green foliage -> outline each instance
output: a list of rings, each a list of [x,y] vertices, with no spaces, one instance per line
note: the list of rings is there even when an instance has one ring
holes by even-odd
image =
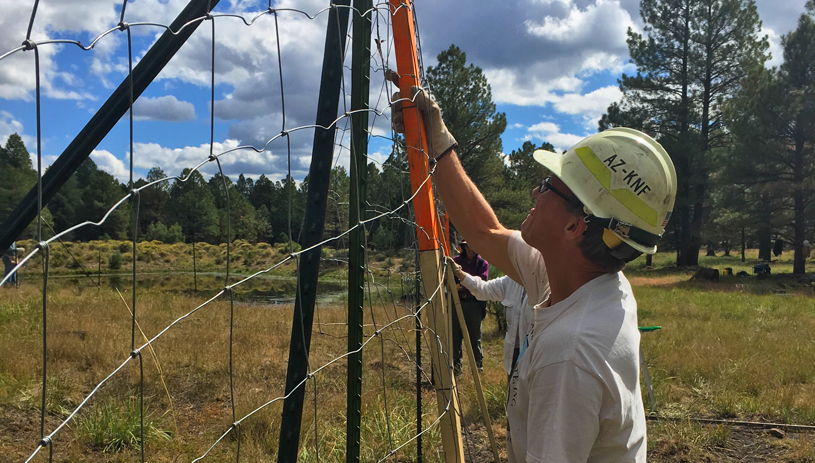
[[[768,43],[766,37],[758,37],[761,26],[754,1],[748,0],[642,0],[640,10],[645,27],[643,35],[629,29],[627,41],[630,55],[637,68],[636,75],[623,75],[619,83],[624,95],[622,102],[612,104],[600,122],[600,129],[616,126],[633,126],[655,135],[672,157],[677,173],[677,199],[670,225],[673,236],[670,241],[677,244],[677,265],[696,265],[702,239],[703,222],[708,218],[710,203],[709,193],[717,165],[718,150],[729,143],[728,130],[722,122],[722,102],[732,97],[740,82],[750,70],[762,66],[767,57]]]
[[[180,176],[184,181],[176,180],[170,188],[170,201],[168,205],[168,212],[177,222],[181,227],[187,240],[216,242],[218,237],[218,214],[212,194],[209,187],[204,179],[198,171],[192,171],[185,169]]]
[[[503,164],[500,157],[502,151],[501,136],[506,127],[506,118],[504,113],[498,113],[492,100],[491,89],[481,69],[473,64],[467,65],[466,54],[454,44],[437,56],[438,66],[427,68],[427,79],[430,90],[442,109],[443,120],[459,144],[457,151],[466,172],[488,200],[502,186],[501,175]]]
[[[15,133],[10,135],[4,147],[0,145],[0,221],[4,221],[21,200],[36,183],[37,179],[37,174],[33,167],[28,153],[20,136]],[[33,236],[35,224],[31,224],[23,235]]]
[[[236,239],[244,239],[253,242],[257,242],[257,231],[258,227],[256,213],[254,208],[246,197],[238,191],[231,179],[218,173],[212,177],[208,183],[215,205],[218,210],[218,225],[221,239],[230,241]],[[231,232],[231,236],[227,236],[227,229]],[[230,217],[226,216],[229,209]]]
[[[551,174],[546,168],[533,159],[533,154],[536,149],[553,150],[553,146],[545,141],[540,147],[527,140],[520,149],[512,151],[508,156],[508,164],[504,169],[503,174],[504,178],[503,187],[493,193],[490,202],[500,222],[511,228],[519,228],[531,209],[534,205],[534,199],[531,193],[532,189],[540,184],[543,178]]]
[[[392,232],[384,227],[379,226],[373,234],[371,241],[371,243],[375,249],[379,250],[383,250],[390,249],[393,244],[393,236]]]
[[[122,253],[117,249],[114,253],[112,253],[108,260],[108,268],[113,270],[120,269],[123,261],[123,257]]]
[[[743,81],[741,89],[726,107],[726,120],[734,136],[734,142],[726,159],[725,179],[744,199],[745,206],[732,208],[738,211],[730,214],[756,224],[756,236],[767,249],[773,237],[773,228],[782,230],[793,244],[796,252],[794,273],[805,273],[805,259],[801,252],[803,241],[809,236],[807,224],[809,200],[815,192],[815,186],[809,181],[815,173],[815,75],[810,63],[815,62],[815,22],[811,16],[804,14],[799,19],[798,28],[783,37],[784,61],[779,70],[756,69]]]
[[[165,223],[169,219],[165,206],[169,200],[170,196],[170,182],[165,180],[157,183],[140,191],[139,196],[139,229],[141,234],[146,233],[150,225],[156,223]],[[136,181],[134,187],[139,188],[148,183],[156,182],[167,177],[164,171],[158,167],[154,167],[149,170],[145,179],[140,179]]]
[[[147,241],[152,241],[154,240],[163,242],[168,230],[166,226],[162,223],[155,223],[149,225],[147,231],[143,236],[143,239]]]
[[[117,452],[127,447],[138,448],[141,438],[141,413],[138,399],[129,399],[123,404],[110,400],[106,400],[79,420],[78,432],[93,448],[108,452]],[[156,438],[168,440],[170,437],[169,433],[158,428],[155,421],[151,420],[151,415],[145,409],[144,424],[145,439]]]
[[[349,207],[350,179],[346,170],[341,166],[337,166],[331,169],[329,184],[329,193],[325,219],[324,239],[337,236],[348,229]],[[334,246],[342,247],[342,240],[338,240],[333,243]]]

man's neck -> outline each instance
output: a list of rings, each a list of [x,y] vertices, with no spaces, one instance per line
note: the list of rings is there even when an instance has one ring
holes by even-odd
[[[607,273],[581,256],[553,256],[548,259],[544,258],[547,268],[547,272],[551,291],[550,300],[550,305],[553,305],[566,299],[581,287],[596,278]],[[568,265],[559,265],[555,264],[549,265],[549,262],[568,262]]]

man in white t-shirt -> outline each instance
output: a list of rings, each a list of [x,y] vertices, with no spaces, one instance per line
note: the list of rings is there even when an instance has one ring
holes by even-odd
[[[504,227],[464,170],[455,151],[457,143],[444,124],[439,106],[420,87],[413,87],[409,104],[420,109],[428,140],[428,155],[435,164],[436,189],[450,218],[463,237],[493,265],[527,289],[529,299],[543,301],[537,305],[511,381],[507,401],[509,429],[507,447],[509,462],[646,462],[646,424],[639,384],[639,340],[636,306],[631,287],[621,271],[626,263],[644,252],[652,254],[670,216],[675,201],[676,176],[671,159],[660,144],[647,135],[632,129],[614,128],[586,138],[562,155],[538,149],[533,157],[553,173],[532,191],[536,204],[517,232]],[[401,103],[405,100],[397,93],[392,109],[392,124],[397,131],[404,131]],[[549,295],[540,294],[539,289],[549,283]]]

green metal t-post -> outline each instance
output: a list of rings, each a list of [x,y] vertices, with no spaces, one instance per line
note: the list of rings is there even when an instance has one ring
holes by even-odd
[[[320,262],[321,247],[317,246],[323,239],[328,191],[333,157],[336,126],[332,124],[338,114],[343,70],[343,59],[347,34],[350,0],[335,0],[329,12],[316,120],[312,157],[308,175],[309,179],[301,242],[304,249],[311,249],[300,256],[298,284],[293,317],[285,391],[288,398],[284,399],[279,444],[278,463],[293,463],[297,461],[305,388],[304,382],[307,378],[309,354]]]
[[[373,0],[354,0],[354,16],[352,32],[352,59],[351,124],[351,157],[350,172],[349,225],[358,227],[350,233],[348,291],[348,351],[353,353],[348,356],[347,404],[346,463],[358,463],[360,459],[362,366],[363,318],[365,275],[365,227],[360,223],[365,217],[367,180],[368,114],[370,76],[371,10]]]

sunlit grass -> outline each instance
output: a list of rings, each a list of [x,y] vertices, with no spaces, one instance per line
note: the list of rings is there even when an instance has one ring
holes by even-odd
[[[815,299],[808,283],[783,273],[792,271],[791,252],[772,264],[773,278],[758,281],[752,274],[751,252],[743,265],[738,257],[700,257],[700,265],[748,271],[749,277],[721,276],[719,283],[687,282],[694,269],[674,269],[672,254],[657,254],[653,270],[634,262],[626,271],[638,301],[640,326],[660,325],[663,329],[642,334],[642,349],[649,366],[659,415],[673,420],[648,421],[650,461],[700,461],[727,444],[733,435],[731,427],[703,425],[690,420],[699,417],[815,425]],[[172,436],[147,435],[146,452],[151,461],[172,460],[189,461],[203,454],[233,423],[229,379],[229,303],[223,297],[184,320],[142,352],[145,375],[145,402],[155,428]],[[101,288],[54,278],[48,292],[48,378],[46,386],[46,433],[72,411],[93,387],[130,355],[131,325],[129,284],[118,285],[121,295],[108,284]],[[408,312],[394,305],[391,295],[373,293],[373,307],[366,308],[366,339],[371,341],[364,350],[362,450],[363,461],[377,461],[407,441],[390,459],[415,461],[416,406],[413,321],[409,319],[371,340],[374,329]],[[18,290],[0,289],[0,408],[9,419],[0,432],[13,438],[7,453],[12,461],[23,461],[38,443],[42,379],[42,289],[30,278]],[[291,331],[292,304],[266,305],[238,303],[234,307],[233,355],[235,411],[237,420],[271,400],[283,396]],[[307,385],[300,441],[301,461],[345,461],[346,361],[341,359],[324,368]],[[138,394],[139,362],[134,359],[93,398],[75,422],[56,437],[58,457],[71,461],[92,460],[103,453],[105,461],[134,461],[134,445],[93,444],[82,424],[105,410],[126,410]],[[211,286],[197,295],[176,289],[176,279],[138,287],[136,347],[150,338],[177,318],[205,301],[224,281],[211,275]],[[506,373],[503,369],[503,336],[490,315],[484,323],[484,368],[481,379],[495,434],[504,453]],[[240,423],[241,457],[248,461],[277,461],[283,401],[276,401]],[[316,314],[310,361],[312,371],[347,352],[345,306],[336,302],[320,302]],[[482,417],[467,359],[458,380],[464,426],[486,451]],[[804,435],[770,444],[789,461],[813,460],[815,439]],[[437,426],[423,435],[425,461],[441,461],[441,438]],[[210,452],[210,461],[233,460],[239,433],[233,432]],[[425,429],[437,418],[435,394],[426,385],[422,392]],[[267,294],[286,279],[255,281],[249,290]],[[395,276],[391,285],[398,303],[400,281]],[[429,371],[429,351],[425,345],[423,368]],[[649,400],[643,383],[643,401]]]

